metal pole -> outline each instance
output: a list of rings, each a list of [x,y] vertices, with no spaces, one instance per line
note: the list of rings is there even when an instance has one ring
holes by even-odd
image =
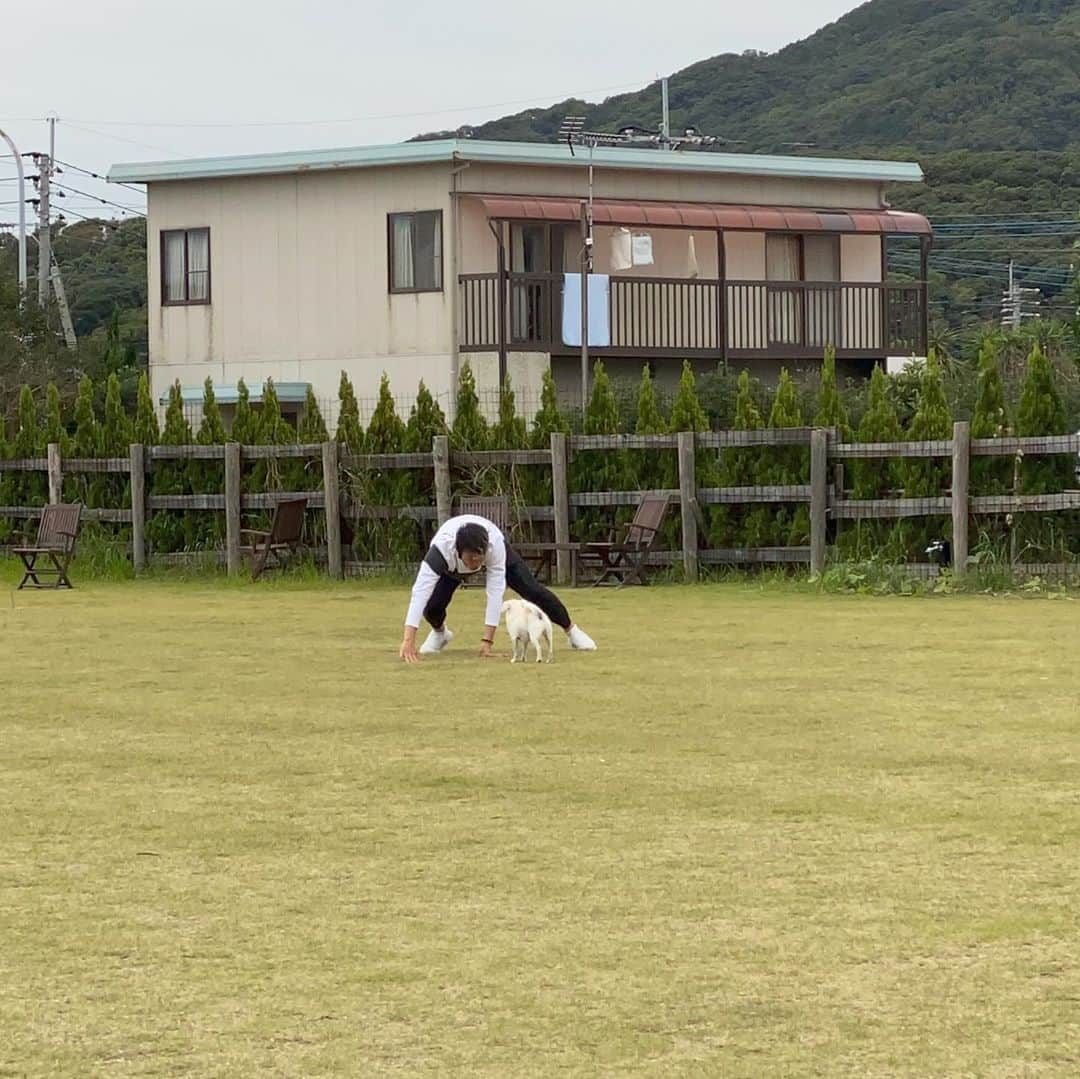
[[[664,77],[661,81],[662,85],[662,110],[661,137],[660,141],[663,148],[667,148],[670,142],[669,104],[668,89],[668,78]]]
[[[18,181],[18,275],[20,294],[25,294],[27,282],[26,238],[25,201],[25,178],[22,159],[13,141],[1,128],[0,136],[10,148],[14,159]]]
[[[51,268],[50,201],[50,182],[52,162],[48,155],[40,155],[38,161],[39,175],[38,200],[38,245],[39,249],[38,272],[38,302],[41,307],[46,307],[48,300]]]
[[[589,387],[588,305],[588,285],[593,263],[593,155],[595,147],[595,140],[589,143],[588,190],[588,200],[581,203],[582,245],[581,302],[581,364],[582,406],[583,414],[588,405]]]
[[[48,117],[50,150],[47,156],[41,155],[39,162],[38,242],[39,246],[38,279],[38,300],[40,306],[44,307],[48,304],[50,282],[52,275],[52,261],[50,211],[50,187],[55,158],[55,117]]]
[[[581,204],[581,225],[582,245],[580,302],[581,324],[580,360],[581,390],[581,402],[583,414],[588,402],[588,367],[589,363],[588,346],[588,260],[589,256],[588,243],[588,204],[583,200]]]

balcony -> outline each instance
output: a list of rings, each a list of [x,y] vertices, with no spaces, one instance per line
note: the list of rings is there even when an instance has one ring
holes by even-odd
[[[880,359],[894,355],[926,355],[926,292],[922,283],[828,283],[625,277],[611,276],[608,302],[611,345],[589,350],[598,355],[688,358],[806,360],[821,359],[830,344],[839,358]],[[577,350],[562,343],[562,274],[507,274],[501,297],[498,273],[462,274],[459,280],[459,343],[462,351],[535,351],[567,355]]]

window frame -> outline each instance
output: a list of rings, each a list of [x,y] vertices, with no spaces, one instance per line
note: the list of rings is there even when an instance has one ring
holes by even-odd
[[[212,297],[212,258],[209,226],[161,229],[159,238],[160,258],[160,284],[161,306],[195,306],[210,305]],[[207,278],[206,297],[201,299],[190,299],[189,238],[191,233],[206,233],[207,255]],[[168,283],[166,277],[166,236],[183,233],[184,241],[183,299],[169,299],[168,294]]]
[[[843,264],[841,234],[827,231],[805,233],[785,232],[770,230],[765,233],[766,254],[765,265],[766,263],[765,280],[770,283],[783,284],[807,283],[812,284],[843,284]],[[823,237],[832,240],[835,248],[838,279],[834,282],[826,282],[806,281],[806,257],[805,246],[807,237]],[[784,238],[793,238],[797,241],[798,249],[799,277],[793,280],[773,279],[768,277],[768,257],[767,246],[769,237]]]
[[[445,289],[445,262],[444,243],[445,239],[443,213],[442,208],[432,210],[416,210],[388,212],[387,217],[387,277],[388,293],[393,295],[427,293],[443,293]],[[439,251],[438,260],[438,287],[396,287],[394,283],[394,221],[399,218],[415,218],[423,214],[436,215],[438,223]],[[416,251],[414,246],[413,251],[414,270],[415,274]]]

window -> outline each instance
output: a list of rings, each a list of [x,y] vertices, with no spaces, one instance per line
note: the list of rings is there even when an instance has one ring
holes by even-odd
[[[388,215],[389,283],[390,292],[442,291],[442,211],[421,212],[392,214]]]
[[[770,281],[799,281],[802,276],[802,260],[801,237],[794,235],[777,235],[771,234],[766,236],[766,278]]]
[[[766,236],[766,277],[770,284],[768,291],[769,345],[797,345],[817,348],[830,344],[839,347],[841,324],[840,312],[841,294],[835,286],[840,280],[840,239],[838,235],[818,234],[771,234]]]
[[[210,304],[210,253],[209,228],[194,229],[166,230],[161,233],[162,305]]]
[[[809,234],[804,236],[791,234],[769,234],[766,238],[766,279],[770,281],[802,281],[823,283],[840,281],[840,238],[836,235]]]

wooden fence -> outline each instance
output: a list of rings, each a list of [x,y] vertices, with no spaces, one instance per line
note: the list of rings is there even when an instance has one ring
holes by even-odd
[[[552,522],[556,544],[571,543],[571,522],[581,508],[636,505],[644,491],[570,492],[567,468],[573,454],[615,450],[644,450],[677,453],[679,487],[669,492],[680,506],[681,550],[655,552],[653,562],[682,565],[686,580],[697,580],[700,564],[804,563],[817,575],[825,569],[828,522],[951,515],[953,570],[963,572],[968,565],[970,517],[1080,509],[1080,489],[1042,495],[969,495],[970,457],[1080,454],[1080,435],[1027,438],[971,439],[969,423],[960,422],[949,440],[863,444],[838,442],[834,431],[817,427],[655,435],[573,436],[552,433],[549,449],[453,452],[446,436],[436,436],[431,453],[346,454],[336,442],[298,445],[131,446],[128,457],[61,459],[59,446],[51,444],[44,458],[0,460],[0,469],[47,472],[50,503],[60,502],[64,473],[121,473],[130,477],[130,505],[123,508],[85,508],[84,519],[131,525],[133,567],[139,572],[147,566],[146,519],[157,510],[224,511],[226,522],[225,560],[230,573],[239,573],[241,512],[268,508],[281,498],[306,497],[309,507],[325,513],[329,575],[341,578],[345,568],[341,540],[342,514],[355,519],[411,518],[421,522],[441,522],[453,514],[453,471],[505,465],[540,465],[552,469],[552,505],[516,507],[517,520]],[[771,504],[809,505],[810,539],[809,547],[699,549],[699,529],[704,523],[700,506]],[[697,487],[694,454],[701,449],[780,447],[810,447],[810,483],[784,486]],[[952,475],[950,492],[928,498],[845,499],[836,467],[856,458],[951,458]],[[393,507],[363,505],[348,494],[341,475],[372,469],[432,469],[436,505]],[[321,459],[322,490],[241,494],[242,464],[250,460]],[[214,494],[148,495],[147,476],[162,462],[192,459],[224,462],[224,491]],[[40,507],[0,507],[0,517],[35,518],[41,515]],[[570,578],[569,551],[557,552],[557,577],[561,583]]]

